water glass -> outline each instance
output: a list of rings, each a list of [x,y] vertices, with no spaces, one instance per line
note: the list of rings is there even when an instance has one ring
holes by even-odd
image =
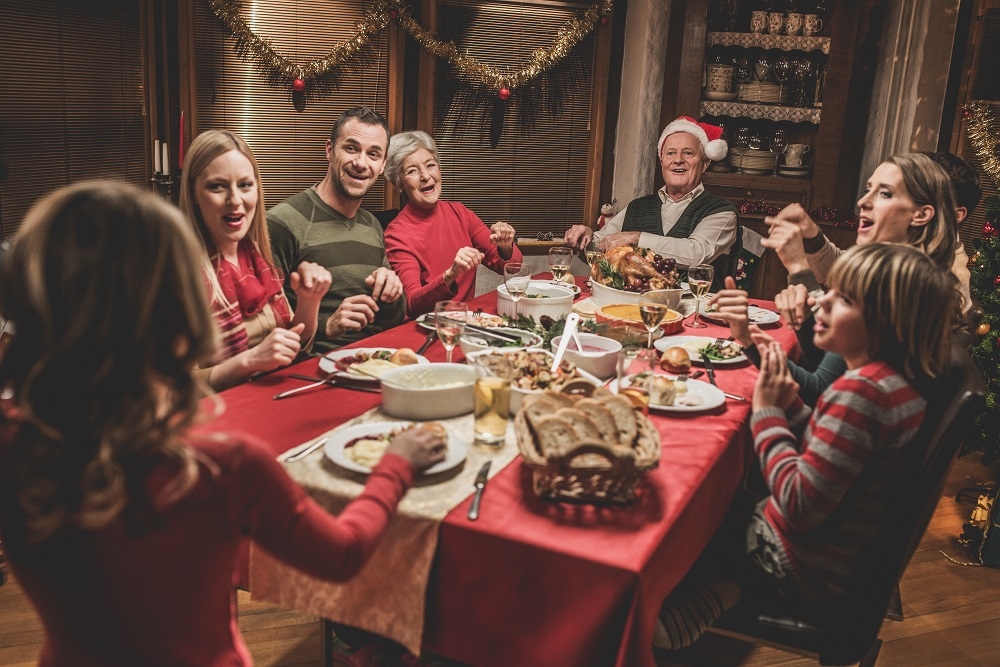
[[[468,307],[465,302],[448,300],[435,303],[434,320],[438,337],[446,349],[446,362],[451,363],[453,350],[463,333],[468,315]]]
[[[497,358],[491,360],[489,368],[477,364],[477,375],[474,387],[474,431],[476,443],[491,447],[501,447],[505,439],[510,412],[510,400],[512,367],[510,361],[502,355],[490,355]]]

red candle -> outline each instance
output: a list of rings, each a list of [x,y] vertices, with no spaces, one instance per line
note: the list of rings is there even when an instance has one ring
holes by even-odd
[[[184,112],[181,110],[180,115],[179,142],[179,146],[178,169],[183,169],[185,145],[185,141],[184,137],[185,133],[184,122]]]

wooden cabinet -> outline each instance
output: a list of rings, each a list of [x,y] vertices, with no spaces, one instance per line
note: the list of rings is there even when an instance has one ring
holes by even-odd
[[[710,190],[739,204],[748,200],[761,200],[779,205],[797,201],[811,210],[818,206],[834,207],[848,214],[854,209],[861,152],[866,126],[880,20],[870,20],[880,0],[836,0],[818,36],[756,34],[749,32],[751,10],[760,9],[754,2],[733,3],[740,9],[725,32],[710,32],[707,26],[719,23],[709,16],[709,0],[691,0],[673,5],[670,34],[681,41],[668,50],[661,121],[663,125],[680,115],[698,116],[702,120],[725,126],[731,150],[737,129],[744,126],[764,140],[757,148],[765,152],[776,129],[784,131],[787,143],[802,143],[811,146],[806,162],[812,166],[810,172],[787,177],[770,175],[757,164],[752,174],[729,171],[725,164],[715,165],[704,179]],[[782,101],[772,94],[769,98],[774,104],[759,104],[746,89],[741,96],[736,80],[729,95],[712,94],[702,88],[707,66],[717,61],[728,65],[744,55],[754,61],[762,54],[772,62],[782,57],[798,62],[808,61],[821,77],[820,91],[814,85],[803,106],[795,106],[785,99],[793,81],[781,82]],[[772,74],[765,81],[771,89],[779,87]]]

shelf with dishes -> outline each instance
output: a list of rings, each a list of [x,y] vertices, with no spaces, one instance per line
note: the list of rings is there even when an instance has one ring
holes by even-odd
[[[708,46],[737,46],[747,48],[776,49],[786,51],[819,51],[829,56],[831,39],[829,37],[788,35],[782,34],[725,32],[708,32],[706,39]]]
[[[726,116],[734,118],[742,117],[775,121],[806,122],[819,126],[821,115],[821,108],[815,107],[799,107],[783,106],[744,101],[716,101],[708,99],[701,101],[699,116]],[[738,93],[724,93],[722,94],[736,96]],[[706,96],[713,94],[707,91],[702,94]]]

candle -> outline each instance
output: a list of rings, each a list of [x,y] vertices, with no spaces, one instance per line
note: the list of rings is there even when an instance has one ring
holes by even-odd
[[[154,173],[161,173],[161,153],[160,142],[158,139],[154,141],[153,149],[154,163]]]
[[[170,176],[170,158],[169,147],[167,142],[163,142],[162,148],[163,176]]]
[[[183,169],[184,158],[185,142],[184,112],[180,111],[179,145],[178,169]]]

